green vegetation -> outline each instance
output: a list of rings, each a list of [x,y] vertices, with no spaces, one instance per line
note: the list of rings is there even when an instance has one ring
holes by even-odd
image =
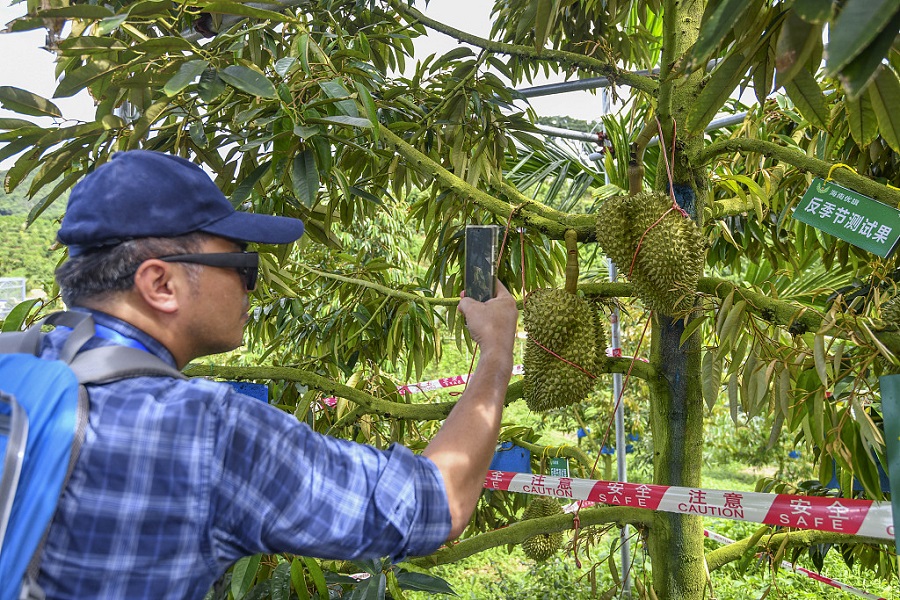
[[[0,277],[26,277],[27,291],[40,290],[49,293],[53,286],[53,272],[62,253],[52,249],[58,224],[64,205],[63,201],[57,202],[39,216],[31,223],[27,225],[29,214],[39,202],[26,199],[25,191],[27,187],[23,185],[7,194],[0,188]],[[5,178],[6,172],[0,172],[0,179]]]

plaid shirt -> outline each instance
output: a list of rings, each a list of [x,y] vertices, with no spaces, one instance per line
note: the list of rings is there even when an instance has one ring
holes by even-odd
[[[402,557],[429,554],[446,540],[451,522],[442,478],[434,463],[397,444],[385,451],[318,434],[291,415],[236,392],[227,385],[198,378],[186,381],[162,377],[142,377],[89,387],[91,406],[85,443],[54,518],[45,547],[40,582],[49,599],[71,598],[178,599],[200,598],[237,558],[261,552],[287,552],[324,558]],[[169,352],[148,335],[108,315],[93,312],[96,322],[140,342],[155,354],[174,365]],[[69,332],[59,327],[45,338],[42,357],[55,358]],[[94,337],[85,348],[112,344],[110,340]]]

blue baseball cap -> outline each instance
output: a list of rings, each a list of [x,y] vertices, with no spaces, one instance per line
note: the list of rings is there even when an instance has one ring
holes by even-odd
[[[293,242],[303,234],[304,226],[301,219],[236,211],[212,180],[199,166],[183,158],[155,151],[132,150],[114,153],[110,160],[96,168],[73,187],[58,235],[59,241],[69,246],[69,256],[76,256],[91,249],[118,244],[131,239],[150,237],[175,237],[195,232],[203,232],[242,242],[280,244]]]

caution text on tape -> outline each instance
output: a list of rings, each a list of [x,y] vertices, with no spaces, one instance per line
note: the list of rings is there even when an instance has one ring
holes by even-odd
[[[890,503],[856,499],[715,490],[570,478],[489,470],[483,486],[487,489],[508,491],[549,496],[563,499],[582,500],[582,507],[591,503],[633,507],[659,511],[745,521],[779,526],[826,531],[890,540],[894,540],[894,530]]]

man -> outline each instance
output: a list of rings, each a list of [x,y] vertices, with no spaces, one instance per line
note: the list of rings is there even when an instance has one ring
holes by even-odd
[[[396,444],[385,451],[319,435],[290,415],[209,380],[143,377],[88,387],[91,403],[86,439],[49,531],[38,582],[50,598],[199,599],[236,559],[259,552],[287,552],[329,558],[351,558],[427,554],[463,531],[474,509],[496,443],[505,392],[510,378],[517,311],[509,292],[500,285],[497,297],[483,304],[463,297],[458,306],[481,349],[478,366],[465,392],[421,457]],[[289,243],[302,236],[303,224],[297,219],[236,212],[203,170],[182,158],[149,151],[119,152],[74,187],[57,238],[68,246],[70,258],[56,272],[65,303],[73,309],[92,313],[97,333],[83,349],[112,344],[128,345],[150,352],[180,369],[194,358],[239,347],[248,312],[248,293],[257,281],[256,255],[242,251],[247,243]],[[69,332],[59,327],[46,337],[42,356],[55,359]]]

